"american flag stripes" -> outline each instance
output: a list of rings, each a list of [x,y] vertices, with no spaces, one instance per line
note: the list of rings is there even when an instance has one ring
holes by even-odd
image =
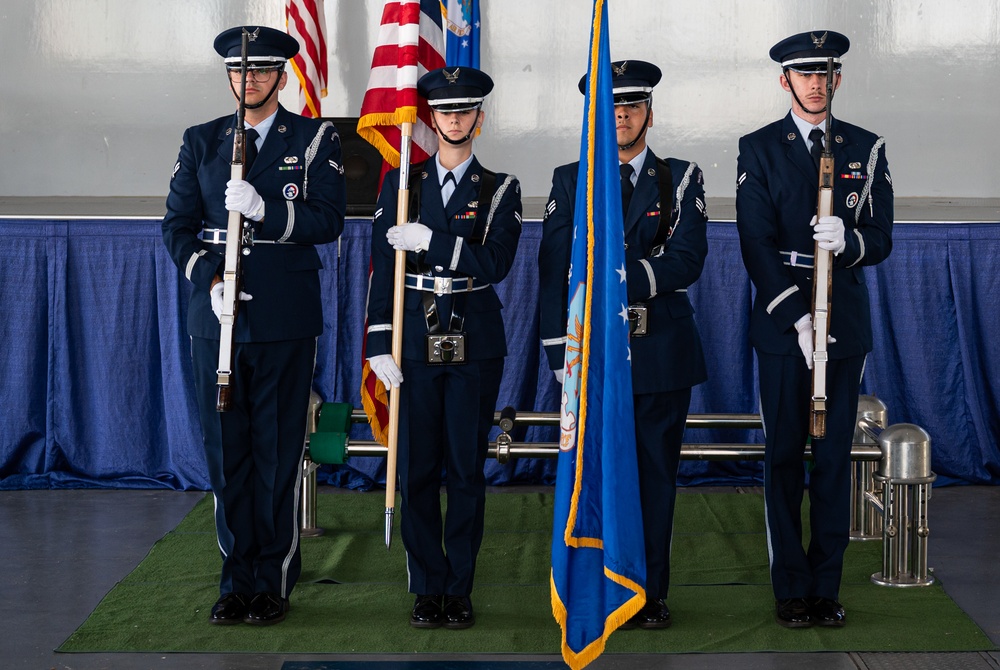
[[[292,59],[291,64],[300,84],[300,112],[304,117],[321,118],[321,99],[327,95],[327,76],[328,72],[327,49],[324,35],[325,25],[324,0],[285,0],[286,32],[298,41],[300,46],[299,53]]]
[[[437,139],[430,123],[430,113],[425,101],[420,100],[416,88],[417,79],[426,72],[445,66],[445,51],[440,0],[386,0],[372,62],[368,87],[362,104],[358,133],[377,148],[390,166],[399,167],[400,132],[398,126],[406,121],[413,124],[412,162],[422,161],[437,150]]]
[[[388,166],[399,167],[401,138],[400,124],[412,123],[411,161],[418,162],[425,160],[437,150],[437,138],[431,126],[429,109],[416,90],[417,79],[426,72],[445,66],[445,51],[440,0],[386,0],[372,62],[368,87],[363,101],[357,133],[378,149],[384,159],[383,176]],[[375,439],[388,446],[388,426],[389,420],[388,397],[384,386],[370,369],[369,363],[365,360],[362,373],[361,400]]]

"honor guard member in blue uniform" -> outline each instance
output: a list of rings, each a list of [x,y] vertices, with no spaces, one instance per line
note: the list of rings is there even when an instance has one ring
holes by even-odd
[[[169,254],[193,286],[188,312],[196,388],[211,486],[216,500],[216,527],[223,560],[219,599],[210,612],[211,624],[272,624],[283,620],[300,568],[297,507],[305,426],[316,352],[316,339],[323,327],[319,275],[322,264],[314,245],[333,242],[342,232],[346,205],[340,139],[331,123],[292,114],[279,105],[276,93],[286,85],[285,63],[299,51],[296,40],[275,29],[251,26],[246,91],[247,163],[245,180],[230,180],[237,115],[233,114],[187,129],[173,173],[162,228]],[[253,239],[242,259],[243,283],[235,326],[231,384],[232,409],[217,413],[216,400],[225,241],[229,211],[239,211],[253,226]],[[225,60],[229,88],[239,99],[242,26],[220,33],[214,47]]]
[[[489,76],[475,68],[443,68],[425,74],[417,83],[418,93],[427,99],[438,138],[438,152],[421,165],[411,165],[409,223],[397,227],[398,169],[387,173],[378,201],[372,236],[372,275],[369,296],[366,350],[373,371],[392,393],[400,393],[398,448],[402,539],[406,549],[410,591],[417,595],[410,617],[411,626],[422,628],[467,628],[475,623],[471,595],[477,554],[482,540],[485,498],[484,467],[506,352],[502,305],[493,286],[504,279],[512,266],[521,229],[521,199],[519,183],[513,175],[489,172],[474,157],[471,142],[484,120],[483,101],[494,85]],[[396,249],[407,251],[401,371],[391,356],[394,253]],[[446,472],[447,512],[442,524],[440,491],[443,468]]]
[[[877,264],[890,255],[894,196],[882,137],[832,117],[832,152],[835,160],[834,215],[817,220],[818,160],[827,111],[826,86],[827,58],[835,59],[835,88],[841,83],[840,60],[849,47],[848,37],[832,31],[813,31],[784,39],[770,50],[771,58],[781,64],[780,86],[791,95],[791,111],[783,118],[739,139],[736,209],[743,261],[756,291],[750,322],[750,338],[758,359],[761,410],[766,439],[765,478],[767,537],[777,622],[785,627],[843,626],[847,619],[838,599],[844,552],[849,542],[850,460],[863,364],[872,344],[869,298],[862,266]],[[833,253],[827,397],[826,437],[812,441],[813,462],[809,483],[811,537],[807,551],[803,547],[801,512],[805,478],[803,456],[809,429],[813,335],[811,312],[815,244]]]
[[[650,63],[632,60],[612,63],[612,81],[622,188],[624,230],[636,440],[647,571],[647,603],[624,627],[667,628],[672,620],[667,605],[670,548],[677,476],[683,434],[693,386],[707,379],[702,345],[686,289],[700,277],[707,252],[706,227],[707,218],[702,172],[695,163],[673,158],[659,159],[646,144],[646,131],[653,125],[652,90],[661,78],[660,69]],[[558,381],[562,383],[567,329],[568,283],[578,163],[556,167],[543,225],[543,237],[539,252],[540,304],[540,333],[549,364]],[[585,91],[585,77],[580,82],[580,90]]]

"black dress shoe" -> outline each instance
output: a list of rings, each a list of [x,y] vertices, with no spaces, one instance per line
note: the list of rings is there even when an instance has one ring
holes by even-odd
[[[410,626],[418,628],[437,628],[441,626],[444,620],[442,609],[442,596],[438,594],[430,594],[426,595],[418,595],[411,612],[410,621]]]
[[[810,598],[808,602],[810,614],[816,624],[820,626],[831,627],[843,627],[846,623],[846,614],[844,609],[840,603],[835,600],[826,598]]]
[[[287,612],[290,608],[288,600],[273,592],[258,592],[251,601],[244,622],[253,625],[271,625],[279,623],[284,620]]]
[[[637,626],[644,629],[662,629],[671,626],[671,616],[669,610],[662,599],[656,599],[648,600],[639,613],[632,618]]]
[[[228,593],[219,598],[212,608],[210,614],[209,623],[217,625],[229,625],[241,623],[248,612],[248,607],[250,599],[246,594],[240,593]]]
[[[800,598],[795,598],[791,599],[775,600],[775,618],[778,624],[788,628],[803,628],[812,626],[813,622],[808,605],[804,599]]]
[[[465,629],[474,625],[475,621],[472,604],[470,598],[466,596],[450,595],[445,595],[443,611],[444,617],[444,627],[450,629]]]

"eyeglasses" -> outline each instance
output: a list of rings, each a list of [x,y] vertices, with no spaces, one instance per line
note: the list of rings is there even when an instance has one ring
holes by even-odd
[[[273,73],[281,71],[281,67],[259,67],[257,68],[247,68],[247,81],[262,82],[268,81]],[[241,70],[238,68],[227,68],[228,75],[232,81],[237,82],[240,80]]]

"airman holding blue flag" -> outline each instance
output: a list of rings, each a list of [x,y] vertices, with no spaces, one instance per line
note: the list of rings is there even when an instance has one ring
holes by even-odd
[[[623,627],[666,628],[672,620],[666,602],[669,584],[669,558],[680,451],[692,387],[707,378],[702,346],[686,289],[699,278],[707,252],[706,215],[702,172],[694,163],[674,158],[659,159],[646,144],[646,131],[653,125],[652,92],[662,75],[658,67],[648,62],[633,60],[612,62],[611,67],[624,226],[625,263],[621,271],[627,281],[635,429],[647,572],[647,605]],[[578,162],[556,168],[544,220],[539,257],[541,338],[550,366],[560,384],[564,379],[569,268],[577,185]]]

